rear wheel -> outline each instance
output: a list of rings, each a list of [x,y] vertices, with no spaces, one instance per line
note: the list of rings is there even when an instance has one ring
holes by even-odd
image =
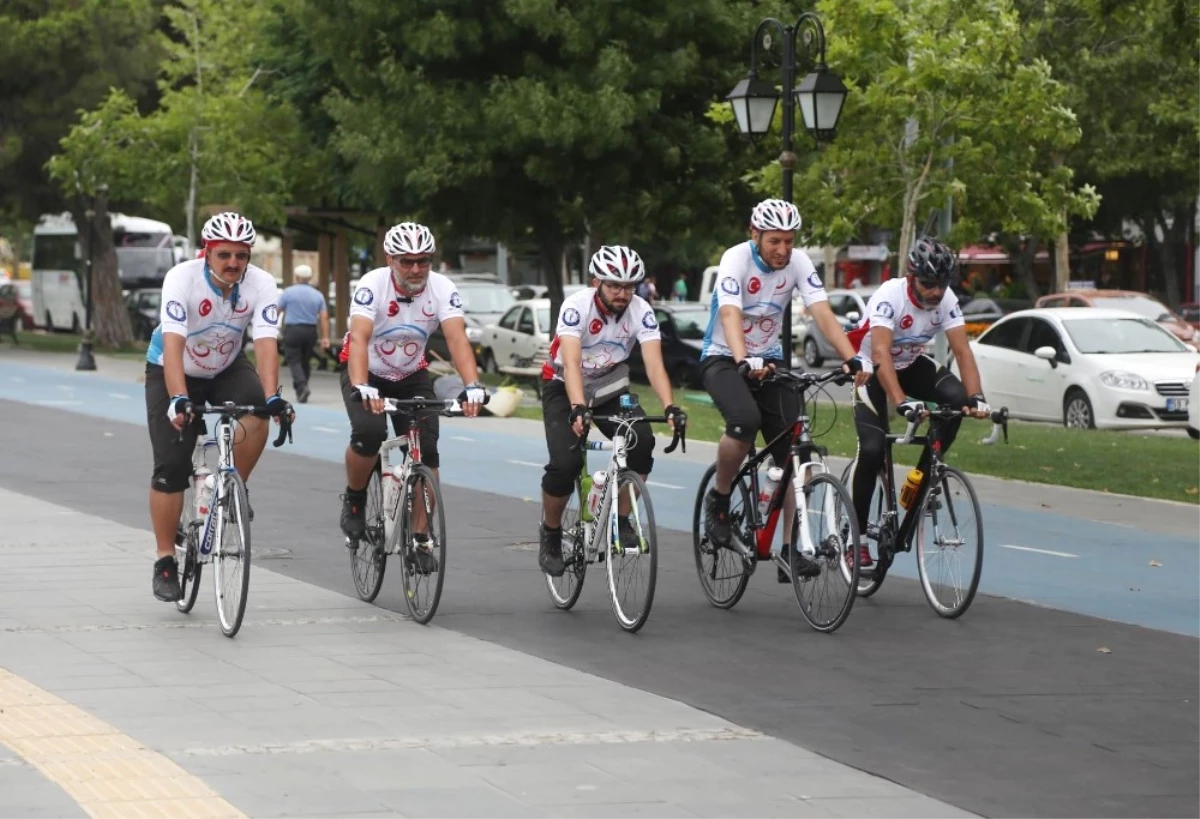
[[[740,600],[746,589],[751,571],[740,555],[732,549],[719,548],[713,545],[708,537],[705,515],[705,499],[708,491],[715,485],[715,464],[708,468],[701,480],[694,507],[693,524],[694,559],[702,591],[713,605],[725,609],[732,608]],[[740,479],[731,492],[730,503],[730,518],[733,534],[750,548],[754,549],[754,532],[751,528],[749,491],[744,481]]]
[[[868,523],[880,528],[887,510],[887,487],[882,471],[877,477],[868,518]],[[885,575],[880,575],[876,572],[860,566],[857,588],[857,595],[866,599],[876,593],[882,584]],[[853,504],[853,490],[852,479],[856,461],[850,461],[842,475],[842,483],[850,494]],[[849,573],[848,568],[843,574],[849,583]],[[876,540],[876,558],[879,554],[879,544]]]
[[[565,566],[562,577],[545,576],[550,596],[556,607],[565,610],[571,609],[577,601],[583,588],[588,561],[587,552],[587,532],[591,527],[586,525],[580,515],[582,492],[578,478],[574,485],[574,491],[568,499],[561,522],[562,536],[562,556]]]
[[[446,544],[444,510],[439,486],[430,468],[417,464],[409,475],[402,523],[394,529],[398,541],[395,550],[399,557],[406,604],[414,620],[421,624],[427,624],[435,614],[439,604],[445,573],[445,552]],[[423,514],[423,525],[415,526],[416,513]]]
[[[849,616],[855,600],[859,572],[858,549],[858,532],[852,500],[844,486],[830,474],[820,473],[813,476],[804,487],[804,526],[793,526],[789,552],[790,569],[794,592],[802,614],[811,627],[818,631],[829,633],[839,628]],[[815,577],[803,577],[798,562],[803,556],[820,571]]]
[[[951,619],[961,616],[973,601],[981,576],[983,553],[983,530],[979,505],[972,486],[964,474],[952,467],[943,466],[940,478],[926,495],[916,530],[916,547],[920,580],[928,602],[940,616]]]
[[[649,493],[640,475],[625,469],[619,473],[616,492],[611,501],[616,507],[617,532],[612,532],[613,514],[607,515],[603,524],[607,530],[601,542],[605,544],[608,584],[613,612],[621,628],[628,632],[637,632],[647,621],[654,599],[657,569],[657,545],[653,509]],[[627,509],[627,514],[622,514],[622,508]]]
[[[224,484],[213,522],[217,527],[217,540],[212,553],[215,592],[218,615],[223,632],[228,637],[234,637],[241,628],[247,602],[251,555],[251,545],[248,496],[242,478],[235,472],[228,472],[219,477]]]
[[[380,591],[385,573],[387,559],[381,473],[378,462],[372,473],[366,491],[365,518],[366,527],[364,534],[353,546],[350,552],[352,575],[358,596],[365,602],[373,602]]]

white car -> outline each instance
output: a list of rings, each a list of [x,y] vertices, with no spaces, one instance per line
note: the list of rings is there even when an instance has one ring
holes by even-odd
[[[1097,308],[1041,308],[1015,312],[998,320],[970,345],[979,367],[983,388],[990,406],[1007,406],[1012,417],[1044,421],[1059,421],[1069,428],[1183,428],[1188,422],[1190,407],[1196,403],[1195,382],[1200,356],[1157,323],[1129,311]],[[951,371],[960,373],[956,361],[950,361]]]
[[[1192,382],[1189,398],[1187,429],[1189,436],[1195,439],[1200,439],[1200,361],[1196,366],[1196,372]]]
[[[507,310],[495,324],[485,326],[481,333],[481,366],[488,372],[499,372],[500,367],[513,366],[526,367],[544,359],[549,349],[551,335],[554,329],[550,322],[550,300],[544,298],[520,301]]]
[[[848,332],[859,325],[866,314],[866,306],[879,285],[869,285],[856,288],[832,289],[827,291],[829,306],[844,330]],[[840,362],[837,351],[808,315],[795,321],[793,344],[802,348],[805,363],[810,367],[820,367],[826,359],[835,359]],[[800,315],[796,311],[797,300],[793,302],[794,315]]]

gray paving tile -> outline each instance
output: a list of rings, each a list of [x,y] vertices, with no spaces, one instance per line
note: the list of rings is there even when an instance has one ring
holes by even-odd
[[[905,797],[819,798],[810,800],[810,804],[828,811],[830,816],[845,817],[884,816],[900,818],[955,819],[975,816],[973,814],[927,797],[918,795]]]
[[[454,819],[486,819],[490,817],[512,817],[553,816],[542,812],[489,785],[466,785],[449,788],[425,787],[372,792],[372,796],[406,816]]]
[[[36,769],[26,763],[2,745],[0,745],[0,816],[11,817],[26,817],[39,819],[57,817],[80,817],[83,813],[79,805],[56,784],[48,779]]]

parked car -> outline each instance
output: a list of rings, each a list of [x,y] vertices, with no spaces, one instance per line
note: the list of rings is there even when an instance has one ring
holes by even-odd
[[[142,288],[130,291],[126,297],[126,306],[134,339],[140,341],[149,341],[154,330],[158,325],[160,320],[161,298],[161,288]]]
[[[1182,428],[1187,424],[1200,356],[1156,322],[1130,311],[1110,309],[1042,308],[1016,312],[1002,318],[970,343],[990,405],[1007,406],[1012,417],[1045,421],[1060,421],[1069,428]],[[957,361],[951,360],[950,369],[958,374]]]
[[[15,333],[24,327],[27,317],[21,304],[16,286],[12,281],[5,279],[0,281],[0,335],[10,336],[15,340]]]
[[[485,371],[494,373],[504,366],[517,366],[540,359],[547,353],[554,328],[550,321],[550,299],[533,299],[516,303],[493,324],[483,327],[482,334],[480,365]]]
[[[866,314],[866,305],[879,285],[869,285],[856,288],[834,289],[827,292],[830,307],[844,330],[848,331],[856,327]],[[808,315],[795,322],[793,337],[793,344],[802,348],[805,364],[810,367],[820,367],[826,359],[840,359],[840,355]]]
[[[486,326],[497,321],[515,302],[510,289],[504,285],[492,274],[461,274],[452,277],[463,303],[468,339],[471,343],[478,363],[483,364],[483,331]],[[427,347],[449,362],[449,354],[440,323],[430,336]]]
[[[1051,294],[1038,298],[1035,307],[1097,307],[1129,310],[1163,325],[1182,341],[1195,349],[1200,349],[1200,340],[1197,336],[1197,330],[1161,302],[1146,293],[1122,290],[1078,289]]]
[[[28,279],[17,279],[10,282],[14,285],[16,292],[17,300],[21,307],[22,313],[22,322],[24,330],[32,330],[35,326],[32,295],[32,281]]]
[[[1200,439],[1200,361],[1196,366],[1196,371],[1190,388],[1189,397],[1187,429],[1189,436],[1194,439]]]
[[[708,307],[701,302],[655,302],[654,307],[655,317],[659,324],[664,365],[673,385],[679,387],[703,388],[699,370],[701,350],[710,315]],[[641,347],[639,343],[634,348],[629,360],[631,374],[645,380],[645,369],[641,354]]]
[[[1008,299],[985,297],[978,297],[960,303],[969,337],[976,337],[997,320],[1010,313],[1020,310],[1029,309],[1033,307],[1032,301],[1025,299]]]
[[[1200,302],[1185,302],[1180,305],[1179,315],[1183,320],[1187,322],[1194,328],[1200,331]]]
[[[475,316],[469,314],[464,316],[466,324],[466,333],[476,359],[477,365],[482,363],[482,348],[483,326]],[[450,353],[440,323],[429,338],[427,344],[427,358],[438,357],[447,362],[451,361]]]

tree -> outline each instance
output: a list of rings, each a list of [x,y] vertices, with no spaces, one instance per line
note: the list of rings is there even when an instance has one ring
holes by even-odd
[[[535,242],[555,301],[562,299],[557,271],[565,247],[590,234],[595,241],[624,242],[710,231],[725,222],[737,174],[730,174],[727,138],[704,115],[710,99],[725,95],[744,56],[744,42],[729,31],[750,31],[746,6],[715,0],[676,0],[654,4],[630,1],[564,5],[551,0],[469,1],[453,3],[308,0],[294,10],[319,59],[329,59],[338,83],[323,102],[338,128],[332,143],[351,168],[350,187],[356,197],[386,212],[426,218],[453,236],[483,235],[514,245]]]
[[[884,0],[867,4],[851,0],[824,0],[821,7],[829,42],[829,60],[851,88],[835,142],[819,153],[809,151],[797,187],[815,240],[839,245],[871,226],[899,227],[899,251],[904,254],[926,214],[952,198],[958,224],[950,239],[974,240],[984,227],[998,227],[1012,234],[1051,235],[1067,211],[1088,213],[1095,204],[1094,194],[1075,185],[1071,168],[1041,159],[1077,141],[1079,129],[1047,64],[1020,58],[1021,31],[1009,0]],[[778,168],[768,167],[759,178],[765,189],[777,191]]]

